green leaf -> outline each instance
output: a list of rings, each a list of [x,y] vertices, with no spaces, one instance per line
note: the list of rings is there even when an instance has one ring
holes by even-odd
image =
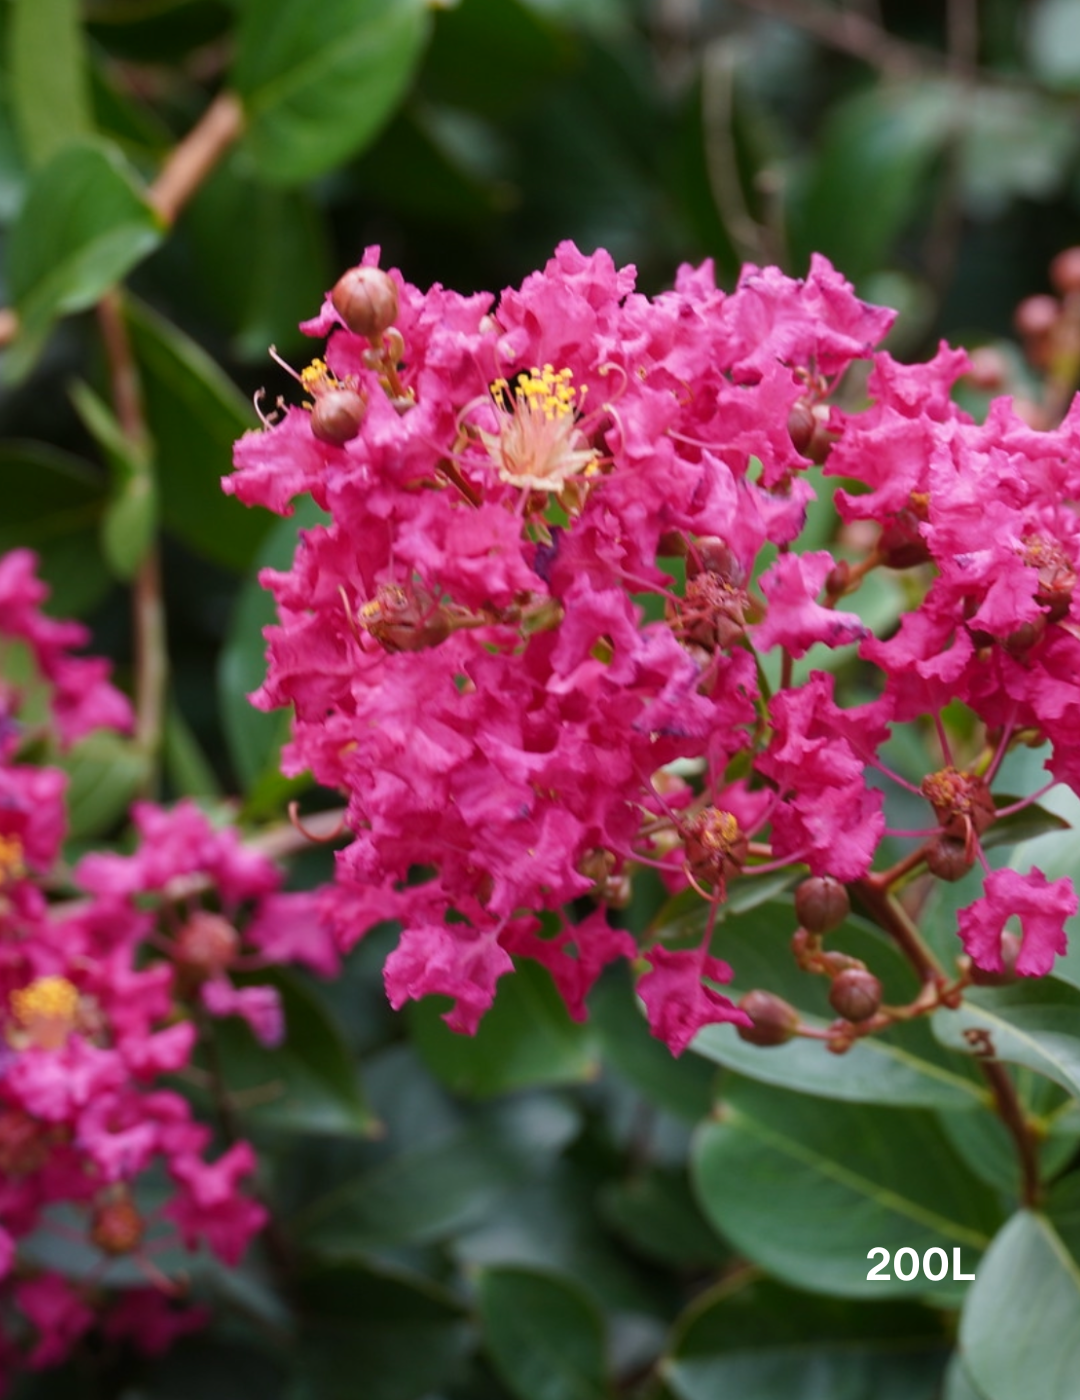
[[[304,1321],[300,1342],[298,1374],[288,1400],[357,1400],[414,1400],[433,1392],[451,1377],[470,1346],[471,1331],[460,1306],[448,1293],[416,1278],[352,1261],[325,1267],[300,1278],[296,1293]]]
[[[1057,833],[1070,830],[1072,825],[1065,818],[1034,803],[1026,807],[995,820],[980,839],[984,848],[1006,845],[1013,845],[1051,833]],[[1001,794],[994,794],[997,807],[1008,807],[1021,799]]]
[[[964,1062],[943,1054],[924,1024],[912,1022],[857,1041],[845,1055],[831,1055],[820,1041],[798,1038],[777,1047],[757,1047],[741,1040],[732,1025],[710,1025],[694,1037],[692,1052],[764,1083],[838,1100],[951,1109],[973,1108],[984,1100],[983,1090],[969,1076]],[[723,919],[714,947],[734,968],[734,984],[727,994],[733,998],[755,987],[770,990],[798,1008],[808,1026],[823,1027],[836,1018],[827,1001],[828,980],[800,971],[791,955],[790,942],[796,923],[792,905],[774,900],[734,917]],[[852,916],[830,936],[830,947],[860,958],[882,979],[888,1001],[908,1001],[917,989],[911,973],[894,948],[868,923]],[[703,902],[697,898],[696,919],[700,928],[705,916]]]
[[[370,1164],[308,1205],[293,1221],[305,1245],[332,1256],[409,1243],[427,1243],[449,1237],[486,1218],[506,1192],[542,1175],[577,1128],[577,1118],[567,1106],[548,1096],[534,1095],[488,1107],[464,1120],[453,1117],[430,1125],[430,1133],[418,1140],[410,1126],[391,1123],[385,1147]]]
[[[965,1366],[978,1389],[989,1400],[1075,1400],[1077,1377],[1080,1373],[1080,1268],[1045,1215],[1022,1210],[999,1232],[980,1267],[965,1304],[960,1326],[960,1344]]]
[[[13,113],[24,151],[32,165],[43,165],[72,139],[88,135],[92,129],[85,45],[80,25],[78,0],[15,0],[11,13],[9,37],[9,89]]]
[[[427,6],[423,0],[324,0],[315,8],[305,0],[248,0],[241,15],[234,80],[248,119],[247,146],[262,178],[270,183],[299,183],[334,168],[372,140],[404,94],[420,56],[427,30]]]
[[[659,1364],[660,1375],[678,1400],[712,1400],[729,1396],[744,1400],[872,1400],[937,1400],[947,1348],[943,1334],[927,1311],[912,1305],[851,1304],[796,1293],[766,1280],[735,1289],[725,1281],[695,1300],[677,1324],[670,1353]]]
[[[923,1111],[824,1102],[736,1079],[725,1096],[719,1121],[701,1128],[694,1143],[692,1169],[696,1192],[710,1220],[741,1252],[788,1283],[814,1291],[854,1297],[923,1294],[946,1306],[954,1300],[958,1286],[952,1282],[903,1281],[892,1268],[890,1282],[868,1282],[868,1251],[879,1246],[894,1251],[908,1245],[921,1255],[929,1246],[944,1248],[951,1262],[953,1246],[960,1246],[966,1272],[989,1241],[998,1216],[993,1194],[967,1172],[951,1150],[933,1116]]]
[[[1080,0],[1040,0],[1030,8],[1028,26],[1028,49],[1031,65],[1035,74],[1046,83],[1067,90],[1072,90],[1080,86]]]
[[[102,143],[81,142],[66,147],[33,176],[23,208],[11,231],[8,265],[11,292],[19,318],[19,335],[7,352],[3,369],[10,383],[29,371],[57,317],[88,308],[153,250],[161,240],[161,225],[142,195],[136,178],[115,149]]]
[[[71,396],[80,417],[110,463],[113,477],[113,493],[102,520],[102,545],[105,556],[117,577],[126,580],[133,577],[154,543],[156,520],[156,495],[149,453],[144,445],[133,442],[124,431],[108,406],[84,383],[76,382],[71,389]]]
[[[219,705],[230,756],[244,789],[248,789],[267,772],[278,770],[280,749],[289,732],[290,716],[287,711],[261,712],[254,708],[247,696],[261,686],[266,676],[264,628],[277,620],[273,596],[259,584],[257,575],[263,568],[289,569],[299,541],[299,531],[328,519],[308,497],[297,502],[295,514],[272,525],[255,560],[251,574],[237,594],[219,663],[217,678]]]
[[[805,261],[813,250],[824,253],[855,280],[888,262],[895,241],[915,215],[925,195],[927,174],[947,139],[956,97],[947,85],[927,78],[917,84],[880,83],[832,105],[816,144],[816,159],[806,187],[792,214],[798,261]]]
[[[653,1168],[624,1182],[608,1182],[599,1198],[600,1212],[605,1221],[638,1252],[650,1259],[679,1268],[717,1267],[725,1261],[727,1253],[710,1230],[690,1192],[684,1173]]]
[[[106,500],[103,480],[89,463],[42,443],[11,441],[0,446],[0,491],[5,505],[0,525],[0,551],[22,546],[33,548],[40,558],[40,576],[52,587],[48,610],[61,617],[90,610],[104,597],[112,582],[98,550],[98,531]]]
[[[431,997],[410,1007],[409,1024],[413,1043],[433,1074],[454,1091],[476,1097],[487,1097],[523,1088],[580,1082],[595,1078],[599,1072],[594,1033],[586,1026],[573,1022],[547,971],[533,960],[522,959],[513,975],[499,979],[495,1001],[474,1036],[456,1035],[442,1020],[440,999]]]
[[[279,991],[285,1020],[284,1044],[271,1050],[258,1042],[245,1022],[234,1016],[215,1023],[214,1033],[226,1086],[244,1117],[254,1125],[284,1131],[328,1135],[375,1135],[380,1129],[361,1091],[359,1075],[338,1028],[317,996],[290,974],[277,970],[255,976],[258,985],[270,984]]]
[[[127,297],[125,309],[143,387],[149,429],[156,445],[156,464],[162,523],[198,554],[239,572],[247,570],[272,521],[264,511],[250,510],[221,492],[221,478],[229,472],[234,441],[253,424],[253,413],[243,397],[215,362],[191,339],[144,304]]]
[[[946,1373],[945,1386],[942,1400],[987,1400],[985,1394],[977,1389],[969,1374],[964,1367],[960,1353],[955,1352]]]
[[[1080,992],[1053,978],[998,988],[977,989],[969,993],[957,1011],[940,1010],[932,1018],[933,1031],[942,1044],[969,1055],[976,1054],[980,1042],[972,1043],[977,1032],[987,1032],[995,1059],[1025,1066],[1047,1076],[1072,1095],[1080,1095]]]
[[[170,780],[180,794],[198,798],[219,799],[224,795],[214,770],[191,728],[178,707],[171,703],[166,716],[164,740],[166,766]]]
[[[133,743],[110,731],[102,730],[87,736],[59,759],[59,765],[69,773],[68,801],[69,837],[76,839],[102,835],[115,825],[147,783],[152,768],[147,754]]]
[[[174,64],[180,55],[220,38],[229,26],[231,18],[229,7],[218,0],[99,0],[93,5],[87,26],[91,37],[101,43],[110,55],[143,63]]]
[[[476,1291],[485,1342],[496,1370],[518,1400],[601,1400],[610,1393],[605,1382],[603,1321],[590,1302],[566,1281],[523,1270],[501,1269],[481,1272]]]

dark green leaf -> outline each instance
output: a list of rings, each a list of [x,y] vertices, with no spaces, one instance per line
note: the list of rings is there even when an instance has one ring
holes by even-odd
[[[238,571],[247,570],[272,521],[264,511],[248,509],[221,492],[220,479],[230,471],[233,441],[253,426],[254,414],[231,382],[208,355],[176,327],[136,300],[126,301],[126,312],[143,386],[149,429],[156,445],[156,464],[163,524],[200,555]]]
[[[72,385],[71,396],[82,421],[97,442],[112,469],[113,492],[102,521],[102,545],[105,556],[117,577],[125,580],[133,577],[155,541],[156,495],[149,454],[145,445],[133,442],[126,434],[108,406],[83,382]]]
[[[481,1272],[477,1287],[480,1315],[485,1342],[495,1367],[518,1400],[600,1400],[610,1393],[605,1382],[603,1321],[587,1299],[565,1281],[523,1270],[501,1269]]]
[[[180,794],[200,798],[221,798],[223,794],[214,770],[191,728],[175,704],[170,707],[166,716],[164,740],[166,766],[170,781]]]
[[[315,8],[305,0],[248,0],[241,18],[234,80],[250,124],[246,143],[263,179],[279,184],[306,181],[342,162],[372,139],[402,97],[419,58],[428,27],[424,0],[324,0]]]
[[[599,1201],[602,1216],[635,1250],[648,1258],[679,1267],[718,1267],[728,1255],[709,1228],[690,1192],[683,1172],[653,1169],[624,1182],[611,1182],[604,1188]]]
[[[722,1105],[720,1121],[701,1128],[692,1154],[696,1193],[711,1221],[740,1251],[785,1281],[806,1289],[844,1296],[882,1296],[925,1293],[943,1305],[954,1301],[958,1286],[952,1282],[902,1281],[893,1268],[891,1282],[868,1282],[868,1250],[880,1246],[893,1251],[907,1245],[921,1254],[931,1246],[945,1249],[951,1262],[953,1247],[959,1247],[968,1273],[996,1226],[997,1210],[992,1193],[968,1173],[953,1153],[932,1115],[922,1111],[823,1102],[745,1081],[734,1081]]]
[[[927,1310],[905,1305],[852,1304],[795,1293],[766,1280],[738,1288],[723,1282],[695,1301],[677,1323],[671,1351],[660,1364],[661,1375],[678,1400],[710,1400],[730,1396],[745,1400],[872,1400],[937,1400],[947,1348],[942,1333]]]
[[[1037,804],[1032,804],[1022,809],[997,819],[981,837],[981,842],[985,849],[1001,845],[1013,845],[1050,833],[1070,830],[1070,823],[1064,818]],[[1008,807],[1021,799],[1000,794],[994,794],[997,807]]]
[[[306,497],[297,503],[295,515],[274,524],[257,556],[252,574],[238,592],[219,664],[217,680],[220,711],[231,758],[243,786],[248,789],[265,773],[278,770],[278,755],[289,730],[289,714],[284,711],[266,713],[255,710],[247,696],[261,686],[266,676],[265,642],[262,629],[277,620],[273,596],[259,585],[257,575],[262,568],[288,569],[298,544],[298,529],[323,522],[327,517]]]
[[[980,1267],[965,1304],[960,1327],[960,1345],[965,1367],[987,1400],[1074,1400],[1080,1367],[1080,1267],[1045,1216],[1022,1210],[999,1232]]]
[[[485,1097],[528,1087],[578,1082],[597,1077],[599,1069],[594,1036],[588,1026],[573,1022],[547,971],[534,961],[523,959],[513,975],[500,979],[494,1004],[486,1014],[475,1036],[468,1037],[453,1033],[443,1022],[438,999],[429,998],[410,1007],[409,1019],[413,1042],[429,1067],[450,1089],[477,1097]]]
[[[228,6],[216,0],[103,0],[93,5],[88,20],[88,32],[113,55],[143,63],[174,63],[181,54],[219,38],[228,28],[231,16]]]
[[[137,180],[115,148],[96,143],[69,144],[33,177],[22,209],[12,229],[8,265],[11,292],[19,316],[20,334],[7,352],[3,370],[9,380],[16,380],[30,369],[57,317],[88,308],[155,248],[161,237],[161,224],[141,195]]]
[[[371,1135],[379,1132],[377,1123],[361,1092],[359,1075],[338,1029],[319,999],[296,978],[282,971],[257,974],[256,982],[276,986],[281,998],[287,1032],[282,1046],[270,1050],[257,1042],[247,1024],[233,1016],[214,1025],[225,1085],[241,1113],[255,1125],[292,1132],[337,1135]]]
[[[29,164],[43,165],[72,139],[88,135],[92,129],[85,51],[77,0],[16,0],[10,9],[9,52],[10,97],[16,124]]]

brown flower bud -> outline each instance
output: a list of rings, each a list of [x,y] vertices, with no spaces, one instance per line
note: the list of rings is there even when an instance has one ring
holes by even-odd
[[[971,970],[971,981],[977,986],[997,986],[1009,984],[1017,980],[1016,962],[1021,946],[1020,937],[1009,931],[1004,931],[1001,937],[1002,970],[1000,972],[981,969],[973,966]]]
[[[128,1254],[140,1244],[145,1231],[145,1222],[133,1203],[126,1196],[119,1199],[99,1204],[94,1210],[89,1234],[91,1240],[102,1252],[112,1256]]]
[[[317,397],[311,412],[311,426],[313,435],[322,442],[340,446],[358,436],[365,411],[366,405],[362,395],[346,386],[328,390]]]
[[[1049,270],[1050,281],[1057,291],[1064,296],[1080,290],[1080,247],[1074,246],[1061,252],[1052,260]]]
[[[815,876],[802,881],[795,890],[795,910],[801,926],[813,933],[822,935],[839,926],[850,914],[850,901],[847,890],[842,883],[830,876]]]
[[[926,855],[927,865],[931,872],[939,878],[949,882],[953,882],[963,877],[973,866],[974,858],[968,855],[965,842],[950,836],[940,835],[932,840],[927,848]]]
[[[396,284],[387,273],[376,267],[358,266],[347,271],[338,281],[331,292],[331,302],[349,329],[373,342],[378,341],[396,320],[398,313],[398,292]]]
[[[1009,368],[1008,363],[1001,351],[993,345],[983,345],[973,348],[969,353],[970,369],[964,379],[973,387],[986,392],[999,392],[1005,388],[1009,379]]]
[[[879,979],[864,968],[848,968],[838,974],[832,983],[829,994],[830,1005],[844,1018],[855,1023],[866,1021],[876,1014],[881,1004],[882,988]]]
[[[1053,296],[1042,294],[1026,298],[1018,305],[1014,317],[1014,323],[1019,334],[1026,339],[1040,339],[1049,335],[1057,324],[1061,309],[1059,302]]]
[[[790,410],[787,423],[788,431],[796,452],[803,456],[807,454],[816,425],[816,420],[812,411],[806,403],[799,401]]]
[[[736,1025],[737,1033],[742,1040],[759,1046],[768,1047],[783,1044],[795,1035],[799,1022],[799,1014],[791,1005],[774,994],[761,990],[755,990],[745,994],[737,1004],[751,1019],[751,1026]]]
[[[239,947],[239,936],[235,928],[222,916],[201,910],[194,913],[180,931],[176,940],[175,959],[181,970],[198,982],[220,975],[233,962]]]
[[[745,572],[730,547],[722,538],[711,536],[698,538],[687,552],[686,573],[688,581],[705,574],[717,575],[725,584],[737,586],[745,582]]]
[[[1022,623],[1004,639],[1002,645],[1012,656],[1021,657],[1033,648],[1042,638],[1046,631],[1047,619],[1045,614],[1040,614],[1035,618]]]

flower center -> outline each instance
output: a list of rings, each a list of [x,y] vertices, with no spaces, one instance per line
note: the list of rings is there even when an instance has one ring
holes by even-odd
[[[11,1010],[16,1021],[31,1045],[44,1049],[57,1049],[62,1047],[75,1026],[80,1000],[78,989],[68,980],[59,976],[46,976],[37,979],[24,988],[12,991],[10,995]]]
[[[503,482],[543,491],[559,492],[568,480],[593,470],[599,454],[590,447],[578,426],[578,417],[586,390],[579,393],[572,383],[572,372],[568,367],[556,371],[551,364],[518,374],[512,387],[506,379],[497,379],[491,386],[491,401],[498,423],[498,432],[477,431]]]
[[[23,846],[19,838],[14,835],[0,835],[0,887],[5,886],[23,877],[26,873]]]
[[[945,834],[971,843],[973,835],[981,835],[995,820],[996,811],[991,793],[983,780],[973,774],[947,767],[925,776],[921,786],[922,793],[930,803]]]

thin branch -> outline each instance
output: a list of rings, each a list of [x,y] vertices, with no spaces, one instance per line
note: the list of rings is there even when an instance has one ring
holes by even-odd
[[[1038,1166],[1038,1141],[1027,1119],[1013,1083],[1005,1067],[996,1061],[981,1059],[978,1062],[993,1094],[997,1112],[1014,1140],[1021,1169],[1023,1203],[1029,1207],[1038,1207],[1042,1195]]]
[[[944,61],[935,51],[895,38],[872,20],[852,10],[836,10],[802,0],[736,0],[742,7],[782,21],[811,34],[828,46],[850,54],[892,77],[909,77],[920,71],[944,68]]]
[[[851,887],[861,900],[873,919],[892,939],[911,964],[923,983],[948,983],[947,975],[932,951],[923,940],[916,927],[899,902],[878,885],[871,876],[852,883]]]
[[[157,178],[148,191],[149,201],[166,224],[171,226],[184,207],[243,131],[244,127],[244,113],[239,98],[227,90],[214,99],[199,121],[170,154]]]
[[[19,322],[18,317],[14,310],[7,308],[0,308],[0,347],[5,346],[15,339],[19,329]]]
[[[744,198],[735,142],[734,125],[736,52],[731,40],[717,40],[707,47],[702,68],[702,107],[707,175],[713,198],[726,230],[741,257],[764,263],[770,262],[769,231],[754,219]]]

